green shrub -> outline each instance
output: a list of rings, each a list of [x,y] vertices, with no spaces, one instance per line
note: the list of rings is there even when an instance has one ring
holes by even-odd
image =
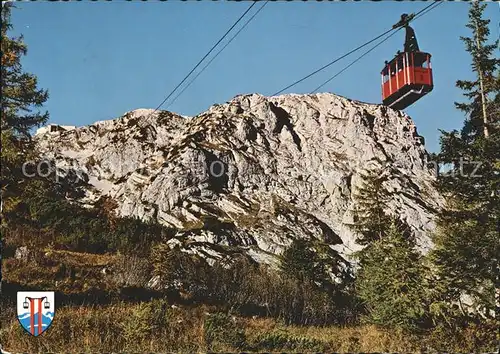
[[[245,344],[246,340],[244,330],[238,327],[234,320],[228,314],[219,312],[217,313],[208,315],[204,323],[204,336],[206,344],[210,351],[220,347],[222,344],[222,349],[226,346],[232,348],[242,348]]]
[[[16,215],[16,225],[22,225],[23,229],[42,230],[44,234],[51,235],[50,239],[46,238],[40,246],[47,246],[50,242],[57,248],[75,251],[94,253],[102,253],[118,251],[125,253],[132,253],[143,256],[149,254],[151,246],[156,243],[173,237],[175,231],[154,222],[146,222],[133,218],[115,218],[107,208],[106,200],[91,208],[86,208],[66,200],[57,186],[49,187],[38,180],[35,186],[24,191],[22,204],[18,207]]]
[[[253,351],[315,351],[319,352],[324,351],[324,345],[321,341],[309,338],[293,336],[283,331],[277,331],[260,335],[259,335],[251,346]]]
[[[178,247],[171,249],[168,245],[161,243],[154,247],[152,254],[152,261],[154,269],[154,275],[160,278],[160,288],[173,290],[180,297],[182,292],[182,300],[194,303],[205,303],[216,304],[227,311],[236,311],[245,316],[259,315],[280,319],[290,324],[324,325],[334,323],[344,324],[352,318],[354,310],[352,296],[344,291],[344,284],[338,284],[338,289],[330,292],[307,279],[298,279],[278,270],[272,269],[264,265],[259,265],[243,256],[237,257],[228,262],[216,262],[212,267],[200,257],[182,252]]]
[[[498,331],[498,322],[494,320],[490,320],[466,318],[458,316],[454,318],[452,323],[448,324],[444,322],[439,323],[430,331],[427,339],[429,348],[436,351],[441,352],[445,351],[452,352],[494,352],[498,347],[499,342]]]
[[[129,348],[133,348],[135,346],[140,346],[141,343],[154,336],[155,333],[159,333],[163,328],[169,325],[170,308],[165,300],[154,300],[138,304],[133,310],[128,319],[120,323],[125,340]]]
[[[368,311],[365,320],[370,323],[386,327],[399,328],[413,331],[420,330],[429,325],[429,301],[428,284],[426,276],[427,270],[422,263],[422,256],[415,248],[414,241],[405,238],[402,232],[393,224],[386,235],[380,240],[375,241],[357,254],[361,263],[356,280],[356,288]]]

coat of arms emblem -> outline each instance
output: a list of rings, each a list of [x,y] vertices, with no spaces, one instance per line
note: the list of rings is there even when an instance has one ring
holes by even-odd
[[[29,333],[34,336],[38,336],[47,330],[50,326],[53,320],[55,313],[55,299],[54,292],[28,291],[21,291],[17,293],[17,317],[22,327]]]

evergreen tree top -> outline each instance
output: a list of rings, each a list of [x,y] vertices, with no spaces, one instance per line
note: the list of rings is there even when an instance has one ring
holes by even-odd
[[[23,41],[23,37],[9,37],[8,32],[12,29],[11,18],[11,9],[14,7],[12,3],[6,3],[2,2],[1,15],[2,22],[1,31],[1,82],[2,94],[0,98],[1,106],[1,127],[2,131],[9,130],[18,136],[29,136],[32,129],[44,124],[48,120],[49,116],[48,112],[40,112],[40,109],[48,98],[48,91],[38,88],[38,81],[35,75],[23,72],[21,61],[21,57],[27,54],[27,46]]]

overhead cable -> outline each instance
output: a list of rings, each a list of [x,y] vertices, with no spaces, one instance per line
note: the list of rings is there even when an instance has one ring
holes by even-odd
[[[266,0],[260,8],[250,17],[236,33],[215,55],[196,75],[193,79],[191,79],[188,83],[172,100],[167,106],[167,108],[173,104],[177,99],[207,68],[218,56],[239,34],[256,16],[268,3],[270,1]]]
[[[155,109],[150,115],[154,114],[174,93],[187,79],[210,54],[224,39],[231,31],[246,15],[258,2],[253,2],[249,7],[238,19],[226,32],[213,46],[202,58],[194,67],[183,79],[166,97]]]
[[[359,50],[374,42],[390,33],[390,32],[395,30],[395,28],[391,28],[383,33],[368,41],[345,54],[337,58],[325,65],[309,74],[302,78],[289,85],[275,93],[271,96],[275,96],[283,92],[301,82],[316,74],[330,66],[350,55]],[[415,14],[415,17],[419,15],[431,7],[435,5],[435,1]]]
[[[395,35],[395,34],[404,27],[399,27],[398,29],[371,48],[353,61],[334,75],[324,82],[310,93],[315,93],[325,85],[334,79],[364,57],[390,38]],[[426,13],[432,10],[443,3],[442,1],[433,3],[431,7],[424,12],[420,11],[418,16],[417,14],[413,19],[414,20],[422,16]]]

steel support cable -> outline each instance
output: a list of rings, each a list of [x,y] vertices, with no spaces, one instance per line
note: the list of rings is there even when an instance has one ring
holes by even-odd
[[[335,59],[329,63],[318,69],[306,76],[298,80],[277,92],[271,95],[275,96],[281,93],[312,76],[323,70],[341,60],[359,50],[374,42],[390,33],[395,30],[395,28],[391,28],[380,35],[365,43],[359,46],[347,53]],[[431,7],[435,5],[435,1],[415,14],[415,18],[417,16]]]
[[[257,15],[267,5],[269,1],[265,0],[262,6],[250,17],[236,33],[211,59],[187,84],[172,100],[167,106],[166,108],[173,104],[182,93],[186,91],[189,86],[194,82],[221,53],[239,34]]]
[[[431,11],[438,6],[444,3],[446,1],[442,0],[435,0],[431,5],[418,12],[412,20],[413,21]]]
[[[371,48],[345,67],[338,72],[312,91],[311,93],[315,93],[325,85],[345,71],[372,51],[393,36],[400,30],[402,29],[402,27],[398,28],[398,29]],[[430,8],[423,12],[421,12],[412,19],[412,21],[422,16],[435,8],[445,2],[440,1],[438,2],[434,2]]]
[[[388,30],[382,34],[367,42],[363,44],[343,55],[339,57],[318,69],[304,77],[298,80],[277,92],[271,95],[271,96],[275,96],[298,84],[332,65],[341,60],[357,51],[370,44],[394,30],[394,29],[390,28],[392,29]]]
[[[210,54],[222,41],[232,30],[246,15],[258,2],[253,2],[249,7],[238,19],[226,32],[216,43],[195,66],[184,78],[169,94],[158,106],[149,116],[155,113],[174,93],[187,79]]]
[[[371,52],[379,46],[397,33],[402,28],[398,28],[398,29],[371,48],[356,59],[349,64],[334,75],[317,87],[311,92],[311,94],[316,92],[331,81],[341,74],[353,65]]]

